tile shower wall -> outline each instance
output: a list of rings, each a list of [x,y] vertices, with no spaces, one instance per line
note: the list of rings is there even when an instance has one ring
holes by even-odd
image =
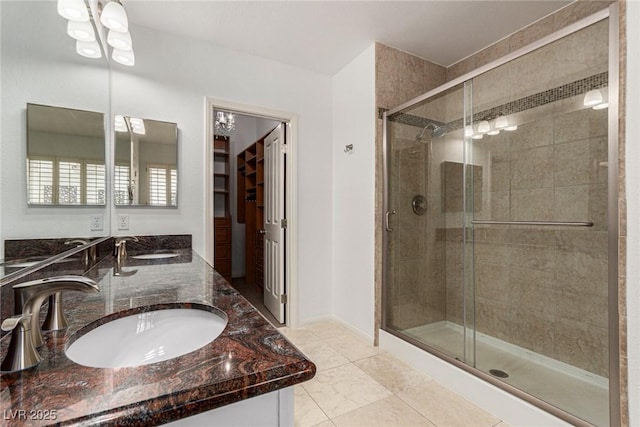
[[[553,228],[510,226],[476,226],[474,237],[474,267],[476,328],[480,332],[604,377],[608,376],[608,268],[607,223],[607,111],[582,107],[582,94],[589,89],[606,85],[608,27],[605,20],[573,35],[474,79],[474,114],[480,115],[516,99],[537,102],[526,109],[513,112],[520,124],[517,131],[488,136],[473,142],[473,163],[483,167],[483,181],[474,183],[477,203],[475,219],[523,221],[592,221],[592,228]],[[455,260],[461,257],[461,231],[447,230],[447,320],[461,323],[461,288],[455,272]],[[496,87],[495,81],[511,83]],[[535,94],[546,95],[538,100]]]
[[[406,241],[393,264],[402,278],[393,285],[393,311],[388,314],[405,327],[409,327],[421,324],[435,316],[443,316],[444,313],[436,314],[428,304],[434,304],[434,299],[427,297],[432,294],[437,298],[442,298],[444,292],[432,287],[417,286],[423,281],[424,274],[437,276],[442,269],[428,268],[426,253],[427,244],[424,239],[427,215],[417,216],[411,212],[411,200],[415,194],[426,194],[427,176],[422,166],[428,159],[428,152],[425,146],[417,146],[415,142],[416,130],[412,127],[398,127],[398,132],[405,132],[400,136],[397,148],[400,153],[396,170],[401,171],[394,179],[394,183],[403,189],[400,192],[404,201],[398,215],[399,237]],[[391,109],[445,82],[445,68],[420,58],[376,42],[376,111]],[[383,192],[382,171],[383,166],[382,149],[382,122],[380,114],[377,119],[376,152],[376,224],[382,224],[382,196]],[[376,226],[376,325],[380,325],[380,310],[382,251],[382,229]],[[440,312],[444,305],[440,304]]]
[[[476,226],[474,237],[474,260],[476,291],[476,323],[478,331],[605,377],[608,371],[608,308],[607,208],[607,110],[584,109],[525,124],[514,133],[503,133],[489,140],[475,143],[476,160],[487,167],[484,185],[476,183],[476,191],[481,188],[482,210],[476,215],[476,219],[564,221],[593,221],[593,228],[558,228],[491,226]]]

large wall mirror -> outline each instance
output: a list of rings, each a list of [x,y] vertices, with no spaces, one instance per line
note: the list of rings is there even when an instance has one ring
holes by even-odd
[[[55,1],[1,1],[0,14],[0,88],[2,107],[0,113],[0,259],[5,258],[5,241],[39,239],[95,238],[110,235],[110,188],[104,185],[104,164],[108,170],[111,162],[108,137],[105,144],[105,122],[110,115],[110,67],[103,52],[102,58],[86,58],[76,53],[76,41],[67,35],[67,20],[58,15]],[[27,188],[27,175],[35,176],[36,158],[51,161],[50,178],[40,177],[41,181],[29,181],[35,188],[31,194]],[[64,127],[75,121],[75,131]],[[102,221],[99,227],[95,226],[95,218]],[[64,182],[65,169],[70,172]],[[34,161],[29,169],[27,159]],[[61,245],[65,251],[69,246]],[[77,164],[82,170],[75,170]]]
[[[27,203],[31,205],[52,205],[59,206],[82,205],[106,205],[105,144],[104,117],[102,113],[34,104],[27,104]]]
[[[128,116],[116,115],[114,119],[115,137],[114,172],[113,184],[114,202],[116,206],[178,207],[178,157],[177,124],[173,123]]]

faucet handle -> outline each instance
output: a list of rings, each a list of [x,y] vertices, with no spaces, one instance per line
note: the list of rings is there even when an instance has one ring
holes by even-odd
[[[34,314],[31,318],[31,333],[34,346],[38,347],[43,344],[42,335],[40,329],[39,316],[40,308],[45,299],[53,294],[65,291],[99,292],[99,288],[96,282],[89,278],[82,276],[66,275],[41,279],[20,283],[13,286],[15,306],[14,313]],[[50,322],[46,327],[50,327]]]
[[[64,242],[65,245],[77,244],[79,246],[89,244],[91,241],[89,239],[77,238],[73,238],[75,239],[71,239]]]
[[[60,291],[49,296],[48,305],[48,309],[46,317],[42,325],[42,331],[62,330],[68,327],[68,323],[65,317],[62,305],[62,294]]]
[[[23,314],[16,315],[8,318],[3,321],[0,327],[2,330],[7,332],[13,330],[20,325],[26,330],[30,330],[30,321],[32,314]]]
[[[5,319],[0,326],[3,331],[12,331],[11,339],[6,356],[0,367],[0,371],[5,372],[14,372],[24,370],[39,364],[42,360],[33,343],[31,331],[31,325],[32,313],[24,313]]]

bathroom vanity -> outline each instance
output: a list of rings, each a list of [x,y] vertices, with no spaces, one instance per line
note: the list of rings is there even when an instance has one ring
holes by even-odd
[[[258,313],[252,306],[200,257],[190,249],[176,249],[172,257],[149,257],[135,258],[132,251],[118,267],[113,256],[106,256],[84,274],[98,283],[101,292],[93,294],[68,293],[63,295],[69,328],[61,331],[44,333],[44,345],[38,349],[43,360],[37,367],[17,373],[2,374],[0,386],[0,416],[2,425],[154,425],[175,422],[179,425],[293,425],[293,399],[292,386],[315,376],[315,366]],[[133,367],[99,368],[80,365],[69,359],[64,351],[79,337],[107,321],[145,311],[149,308],[195,308],[204,306],[217,308],[227,319],[227,325],[217,339],[194,351],[165,361]],[[1,339],[0,356],[4,357],[7,351],[9,335]],[[140,327],[149,327],[141,320]]]

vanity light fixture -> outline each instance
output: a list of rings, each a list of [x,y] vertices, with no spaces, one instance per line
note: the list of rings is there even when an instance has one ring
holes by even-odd
[[[107,40],[108,44],[114,48],[114,49],[118,49],[128,51],[132,50],[132,41],[131,36],[129,32],[120,32],[109,30]]]
[[[57,0],[57,8],[58,14],[67,19],[71,21],[85,22],[89,20],[89,14],[86,6],[83,0]]]
[[[111,58],[120,64],[132,67],[135,63],[135,56],[132,45],[132,39],[128,29],[128,18],[125,10],[120,0],[112,0],[107,2],[102,11],[100,17],[100,23],[108,29],[107,42],[112,48]]]
[[[67,34],[71,37],[79,41],[92,42],[96,40],[95,33],[93,27],[89,21],[73,21],[69,20],[67,26]]]
[[[120,2],[116,0],[114,0],[107,3],[103,9],[100,18],[100,22],[109,29],[118,32],[128,32],[128,19],[124,8]]]
[[[135,56],[133,50],[129,50],[115,49],[115,47],[112,51],[112,59],[121,64],[129,66],[133,66],[135,62]]]
[[[76,40],[76,52],[82,56],[89,58],[99,58],[102,56],[99,44],[96,40],[90,42],[86,41]]]

